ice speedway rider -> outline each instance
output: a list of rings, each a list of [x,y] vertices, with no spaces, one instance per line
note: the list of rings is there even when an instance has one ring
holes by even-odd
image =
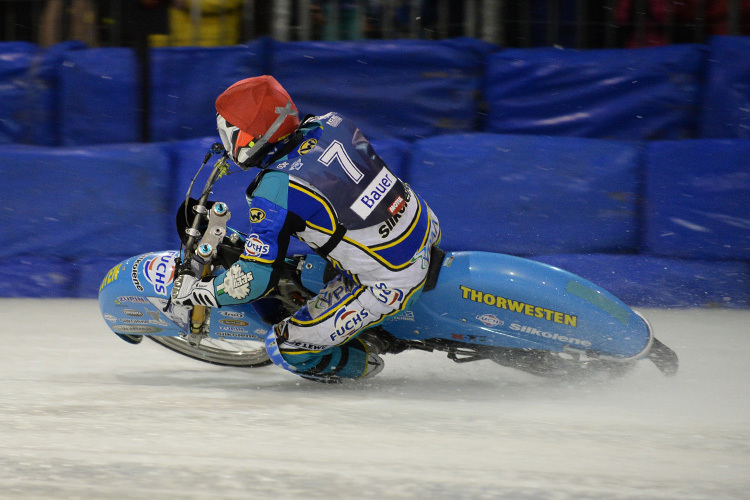
[[[381,372],[383,343],[363,332],[411,305],[423,291],[433,248],[441,240],[438,219],[419,195],[390,171],[355,124],[336,112],[299,119],[297,108],[284,88],[271,75],[244,79],[230,86],[216,100],[218,132],[230,157],[242,170],[260,169],[246,191],[249,208],[249,221],[243,253],[235,264],[215,277],[200,278],[187,273],[176,278],[171,298],[175,304],[217,307],[253,301],[262,297],[277,284],[291,236],[298,238],[331,263],[340,273],[293,315],[274,325],[266,335],[266,349],[273,363],[306,378],[323,381],[369,377]]]

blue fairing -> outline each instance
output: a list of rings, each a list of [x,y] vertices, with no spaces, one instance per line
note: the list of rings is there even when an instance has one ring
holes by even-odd
[[[386,320],[382,326],[398,338],[420,340],[439,338],[478,344],[515,348],[561,351],[565,348],[587,350],[618,357],[636,357],[649,349],[652,333],[648,324],[627,305],[595,284],[566,271],[537,262],[507,255],[481,252],[449,252],[441,269],[437,286],[434,290],[424,293],[412,308]],[[316,285],[318,276],[322,276],[322,259],[309,255],[303,283],[309,288]]]
[[[481,252],[458,252],[446,254],[436,288],[423,294],[412,309],[386,319],[382,327],[397,337],[411,340],[446,339],[475,344],[513,348],[561,351],[566,348],[589,351],[622,358],[638,357],[648,351],[652,341],[652,332],[647,323],[627,305],[595,284],[566,271],[541,263],[507,255]],[[99,301],[102,315],[116,334],[178,336],[188,330],[188,309],[171,304],[164,312],[173,283],[175,250],[145,254],[127,259],[113,268],[105,277],[100,288]],[[263,341],[268,328],[260,319],[250,303],[211,309],[210,337]],[[322,288],[326,261],[315,255],[308,255],[302,273],[302,283],[313,292]]]
[[[127,259],[111,269],[102,282],[99,293],[99,303],[101,312],[110,329],[115,333],[137,335],[176,336],[188,332],[189,309],[169,303],[169,308],[164,312],[171,292],[174,276],[174,257],[179,254],[174,250],[144,254]],[[241,304],[211,310],[212,318],[209,336],[215,338],[226,338],[263,341],[268,328],[259,318],[250,304]]]

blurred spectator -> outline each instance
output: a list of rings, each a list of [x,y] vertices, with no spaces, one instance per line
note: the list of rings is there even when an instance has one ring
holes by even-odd
[[[169,11],[170,45],[175,46],[207,46],[234,45],[240,42],[241,14],[243,0],[173,0]]]
[[[126,0],[122,13],[123,17],[122,23],[125,33],[125,44],[135,48],[141,57],[146,57],[146,50],[150,47],[166,45],[168,29],[168,14],[169,0]]]
[[[687,23],[694,22],[700,14],[701,4],[705,3],[706,34],[711,35],[730,35],[730,21],[729,2],[726,0],[710,0],[706,2],[695,0],[683,0],[675,4],[676,12],[675,12],[678,22]],[[740,18],[738,21],[739,34],[744,35],[750,35],[750,0],[739,0],[739,14]]]
[[[47,47],[66,40],[75,40],[80,41],[91,47],[99,46],[99,39],[98,32],[99,28],[97,11],[95,3],[91,0],[72,0],[68,3],[64,0],[47,0],[40,18],[39,45]],[[64,33],[66,24],[69,28],[68,33]]]
[[[637,12],[638,2],[634,0],[619,0],[615,12],[615,21],[625,32],[623,43],[626,47],[651,46],[663,45],[671,43],[702,43],[707,35],[730,35],[730,16],[728,0],[646,0],[645,5],[645,12]],[[740,34],[750,34],[750,0],[740,0],[740,18],[738,22]]]
[[[369,0],[364,2],[364,11],[358,14],[365,20],[360,30],[365,38],[421,38],[424,34],[422,29],[426,28],[431,32],[437,31],[437,12],[438,4],[437,0],[394,0],[390,2],[385,2],[377,0]],[[456,1],[448,3],[454,7],[461,7],[463,2]]]

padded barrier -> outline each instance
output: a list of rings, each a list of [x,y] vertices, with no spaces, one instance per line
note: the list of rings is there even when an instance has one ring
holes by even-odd
[[[606,255],[602,254],[586,255],[569,255],[536,256],[532,259],[568,270],[601,286],[631,306],[652,307],[750,307],[750,268],[747,263],[734,261],[694,261],[633,255]]]
[[[417,141],[407,177],[418,192],[434,210],[440,220],[443,233],[442,247],[447,250],[478,250],[517,254],[619,251],[634,250],[638,242],[637,183],[641,163],[640,144],[581,138],[552,138],[474,133],[441,136]]]
[[[474,130],[477,113],[477,98],[481,85],[485,55],[497,47],[480,41],[466,38],[436,41],[413,40],[350,42],[274,42],[271,72],[288,91],[302,114],[324,114],[333,109],[356,122],[368,139],[394,137],[410,140],[442,133]]]
[[[215,100],[224,90],[237,81],[254,76],[262,75],[267,71],[270,41],[261,40],[230,47],[180,47],[156,48],[151,51],[150,137],[152,141],[178,140],[203,137],[216,134]]]
[[[262,73],[272,73],[286,85],[303,113],[321,113],[334,109],[356,120],[369,138],[398,137],[409,140],[449,132],[485,130],[490,132],[577,136],[629,140],[660,140],[702,137],[750,139],[750,37],[713,37],[708,45],[678,45],[655,48],[576,51],[549,48],[503,50],[475,39],[341,42],[278,42],[262,39],[231,47],[186,47],[158,48],[151,51],[150,138],[155,141],[193,138],[213,134],[214,97],[234,81]],[[19,143],[85,145],[141,140],[141,78],[134,52],[124,48],[86,49],[81,42],[64,42],[45,50],[26,42],[0,42],[0,143]],[[485,91],[486,109],[481,102],[480,90]],[[479,112],[487,112],[485,125]]]
[[[707,138],[739,138],[750,139],[750,37],[728,37],[712,37],[709,45],[710,51],[704,93],[704,101],[702,109],[701,136]]]
[[[158,145],[133,144],[92,147],[83,149],[16,146],[0,146],[0,175],[4,181],[0,184],[0,197],[4,202],[4,210],[0,211],[0,234],[5,235],[4,247],[10,255],[41,255],[72,260],[86,256],[131,255],[156,249],[169,248],[174,242],[172,226],[167,227],[167,211],[172,212],[164,195],[171,190],[168,157]]]
[[[64,61],[60,69],[60,123],[61,145],[90,145],[110,143],[127,143],[141,141],[141,116],[140,73],[134,50],[123,48],[99,48],[86,50],[71,50],[64,53]]]
[[[552,48],[505,50],[488,56],[485,94],[488,110],[486,130],[490,132],[589,137],[630,140],[674,139],[691,138],[697,135],[701,88],[706,58],[706,47],[698,45],[676,45],[646,49],[564,50]]]
[[[114,145],[85,148],[48,148],[0,145],[0,195],[5,210],[0,211],[0,231],[15,265],[0,267],[0,297],[95,297],[102,278],[113,265],[129,256],[156,249],[172,249],[178,244],[174,229],[174,208],[214,138],[150,145]],[[420,141],[402,173],[428,201],[442,220],[445,249],[473,249],[529,254],[534,246],[548,253],[561,246],[590,246],[617,240],[609,231],[631,231],[632,222],[620,220],[619,214],[630,220],[633,202],[631,169],[640,162],[637,144],[581,139],[538,138],[484,134],[460,134]],[[629,304],[646,307],[750,307],[750,273],[747,262],[678,259],[644,255],[561,254],[532,257],[569,270],[604,286]],[[678,198],[677,192],[689,194],[691,203],[680,208],[684,212],[720,199],[738,202],[733,194],[707,192],[709,186],[735,186],[739,195],[748,191],[743,170],[714,170],[715,178],[687,170],[680,171],[684,177],[667,198]],[[701,151],[720,165],[732,163],[714,148],[733,149],[750,141],[717,141],[663,142],[650,145],[648,158],[655,159],[652,149],[665,148],[660,155],[675,164],[701,164]],[[373,141],[374,148],[393,166],[410,154],[407,142]],[[222,184],[238,199],[229,203],[244,206],[245,173],[226,178],[234,184]],[[732,215],[718,218],[741,235],[749,227]],[[506,204],[501,210],[505,217],[488,217],[487,203]],[[612,250],[620,251],[631,246],[630,236],[624,237],[628,244],[615,243]],[[663,190],[673,174],[667,162]],[[587,206],[569,201],[582,194]],[[465,212],[465,207],[478,208],[480,215]],[[469,143],[473,156],[460,153]],[[549,165],[563,165],[566,170],[558,171]],[[239,210],[235,220],[242,220],[245,211]],[[681,144],[680,154],[668,148]],[[530,189],[541,180],[543,187]],[[687,237],[685,245],[697,244]],[[694,151],[683,148],[694,143]]]
[[[0,268],[0,298],[19,297],[52,298],[73,297],[78,276],[70,261],[57,257],[38,255],[28,255],[6,260]]]
[[[64,61],[64,54],[69,51],[85,49],[85,44],[75,41],[67,41],[42,50],[33,44],[24,42],[0,42],[0,144],[20,143],[53,146],[59,144],[58,106],[60,101],[59,88],[59,71]]]
[[[408,164],[411,154],[412,145],[403,140],[393,138],[387,139],[371,140],[372,147],[389,168],[396,176],[406,180]]]
[[[35,44],[23,42],[6,42],[0,44],[0,144],[18,143],[25,142],[24,124],[28,122],[29,117],[26,113],[28,104],[27,91],[30,81],[32,62],[39,49]]]
[[[705,140],[654,142],[647,145],[646,210],[645,250],[654,255],[693,258],[726,259],[750,259],[750,140]]]

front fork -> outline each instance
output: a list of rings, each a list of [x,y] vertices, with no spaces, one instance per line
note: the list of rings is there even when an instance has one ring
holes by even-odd
[[[196,347],[200,345],[201,341],[209,335],[209,324],[208,320],[210,316],[207,306],[196,305],[191,312],[190,317],[190,332],[185,335],[185,339],[191,346]]]
[[[227,233],[226,224],[231,215],[226,204],[217,201],[211,210],[206,210],[205,214],[208,219],[208,226],[197,246],[197,253],[206,263],[204,264],[201,278],[205,278],[211,274],[211,263],[217,254],[217,248]],[[210,312],[206,306],[200,305],[194,305],[190,315],[190,332],[186,335],[186,339],[191,346],[196,347],[200,344],[201,340],[209,335],[209,322]]]

